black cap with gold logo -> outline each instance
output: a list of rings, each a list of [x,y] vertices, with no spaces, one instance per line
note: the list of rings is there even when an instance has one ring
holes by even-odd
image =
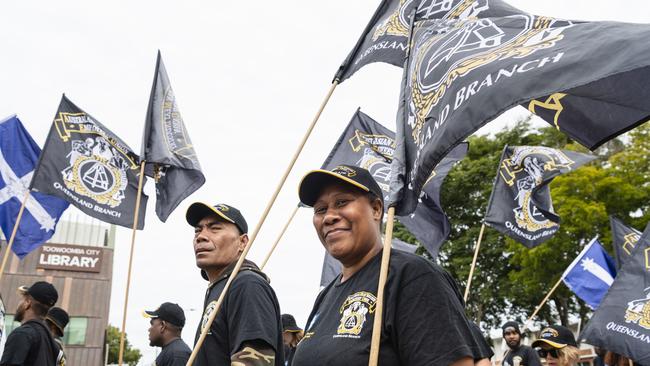
[[[240,211],[232,206],[220,203],[213,206],[200,202],[195,202],[187,208],[186,217],[186,221],[192,226],[197,226],[200,221],[207,216],[215,214],[225,220],[237,226],[242,234],[246,234],[248,231],[248,227],[246,221]]]
[[[309,206],[313,206],[321,192],[327,185],[341,182],[349,184],[358,188],[364,191],[373,193],[383,202],[383,194],[381,189],[368,170],[356,166],[346,165],[340,165],[335,167],[330,171],[321,169],[311,171],[304,176],[301,181],[299,187],[299,197],[302,204]]]
[[[569,329],[563,326],[557,325],[552,325],[548,327],[543,329],[540,334],[540,338],[533,342],[531,346],[534,348],[540,346],[544,343],[558,349],[563,347],[570,346],[577,347],[577,343],[573,334]]]

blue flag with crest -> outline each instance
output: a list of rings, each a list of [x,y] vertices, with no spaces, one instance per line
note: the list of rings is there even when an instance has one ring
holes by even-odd
[[[15,224],[21,206],[29,187],[41,150],[25,129],[20,121],[15,115],[0,122],[0,226],[5,236],[9,240]],[[22,258],[53,236],[58,220],[69,204],[64,200],[37,192],[30,192],[16,235],[12,249],[17,256]]]
[[[607,293],[616,276],[616,270],[614,262],[595,237],[582,251],[565,271],[563,277],[564,283],[580,298],[589,306],[593,309],[597,309],[601,301]]]

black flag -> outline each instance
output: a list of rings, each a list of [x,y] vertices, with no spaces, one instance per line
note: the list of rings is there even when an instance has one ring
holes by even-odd
[[[190,195],[204,184],[205,178],[202,172],[193,146],[191,142],[178,108],[174,94],[164,64],[158,51],[156,69],[149,102],[145,125],[142,149],[142,158],[146,163],[145,169],[146,175],[153,177],[156,182],[156,215],[164,222],[181,201]]]
[[[385,196],[389,193],[389,185],[391,162],[395,146],[395,134],[359,110],[357,110],[325,161],[321,169],[329,170],[341,164],[355,165],[369,170],[383,191]],[[467,152],[467,144],[462,144],[448,154],[436,168],[425,186],[421,199],[421,203],[413,214],[397,218],[416,238],[433,257],[437,257],[440,247],[449,234],[450,230],[450,224],[439,203],[440,189],[445,178],[455,163],[463,158]]]
[[[486,224],[530,248],[534,247],[551,238],[559,228],[559,217],[554,213],[548,184],[557,176],[571,171],[595,159],[596,156],[572,151],[555,149],[541,146],[505,146],[500,160],[494,185],[488,205],[485,220]]]
[[[33,177],[30,188],[43,193],[53,195],[66,200],[85,213],[105,222],[131,228],[133,224],[136,199],[138,192],[139,168],[139,157],[125,143],[93,117],[75,105],[63,95]],[[143,229],[147,200],[147,196],[142,193],[137,229]]]
[[[650,226],[648,224],[631,256],[618,273],[608,292],[589,321],[580,338],[589,344],[626,356],[641,365],[650,365]]]
[[[415,11],[416,20],[433,19],[459,19],[474,17],[497,17],[524,13],[500,0],[450,0],[446,1],[432,0],[383,0],[377,9],[354,47],[337,71],[335,79],[341,82],[353,75],[358,70],[369,63],[382,62],[397,66],[402,67],[408,45],[408,38],[411,14]]]
[[[635,229],[627,226],[622,222],[613,216],[610,216],[610,221],[612,236],[612,240],[615,256],[617,269],[620,269],[625,262],[629,259],[642,233]]]
[[[420,192],[432,170],[452,147],[511,107],[522,104],[541,116],[574,139],[591,149],[650,118],[650,87],[650,48],[644,46],[650,37],[650,26],[610,22],[577,22],[520,14],[504,17],[457,20],[431,20],[414,23],[411,35],[409,53],[405,67],[398,115],[397,146],[394,162],[390,204],[396,206],[397,214],[404,215],[414,210]]]
[[[441,207],[440,200],[440,193],[443,182],[448,173],[455,164],[466,156],[468,149],[468,143],[461,143],[454,148],[437,166],[423,189],[416,208],[414,212],[405,216],[399,216],[398,219],[424,246],[433,258],[437,257],[441,246],[451,232],[451,226],[447,217]]]

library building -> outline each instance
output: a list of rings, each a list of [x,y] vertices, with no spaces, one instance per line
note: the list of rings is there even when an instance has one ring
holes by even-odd
[[[106,334],[108,319],[112,280],[113,252],[115,237],[115,227],[101,222],[84,215],[71,220],[62,220],[58,223],[56,233],[46,244],[30,253],[21,260],[12,253],[0,283],[0,293],[5,306],[5,333],[2,338],[6,341],[6,336],[20,324],[13,321],[19,299],[17,288],[23,285],[28,286],[37,281],[46,281],[52,283],[58,291],[59,299],[56,305],[69,312],[70,320],[64,332],[64,341],[68,366],[95,366],[104,365],[107,357]],[[2,244],[3,254],[6,247],[4,239]]]

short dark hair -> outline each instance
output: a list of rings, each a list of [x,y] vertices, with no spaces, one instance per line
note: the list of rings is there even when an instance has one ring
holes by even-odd
[[[377,200],[381,201],[382,210],[380,218],[380,230],[383,230],[384,207],[384,202],[382,198],[378,197],[375,193],[368,191],[367,193],[366,191],[366,196],[368,199],[370,203],[372,203]]]
[[[50,306],[47,305],[40,302],[29,295],[27,295],[31,301],[31,306],[35,314],[40,317],[44,317],[47,316]]]
[[[180,335],[182,331],[183,327],[178,326],[169,322],[169,321],[162,320],[160,321],[164,321],[166,327],[169,328],[172,332]]]

